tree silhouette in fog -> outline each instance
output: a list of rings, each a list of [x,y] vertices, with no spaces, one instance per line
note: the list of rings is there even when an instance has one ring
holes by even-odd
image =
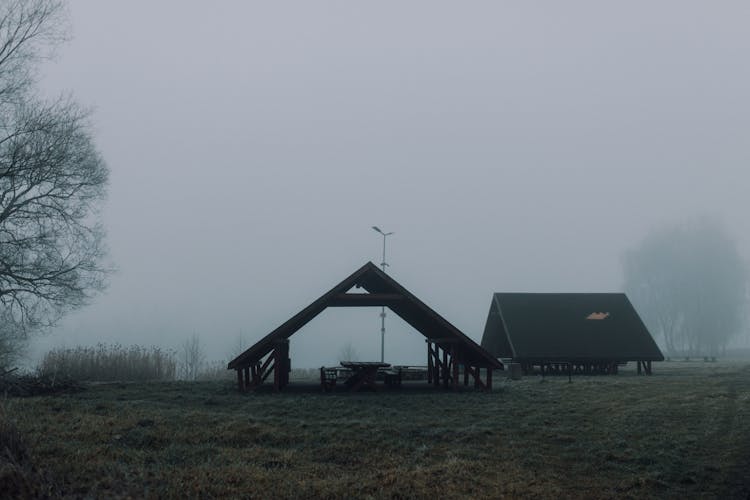
[[[669,354],[716,356],[742,328],[747,308],[748,275],[746,266],[739,253],[735,242],[719,222],[709,218],[701,218],[687,222],[661,227],[647,235],[638,248],[627,253],[624,259],[625,288],[652,333],[661,337]]]
[[[48,0],[18,0],[0,3],[0,366],[9,364],[28,339],[28,334],[55,323],[65,312],[85,304],[93,291],[103,288],[107,272],[102,264],[104,231],[99,221],[99,208],[104,197],[109,172],[93,143],[87,112],[67,96],[51,100],[39,98],[34,88],[37,63],[49,55],[68,36],[64,3]]]

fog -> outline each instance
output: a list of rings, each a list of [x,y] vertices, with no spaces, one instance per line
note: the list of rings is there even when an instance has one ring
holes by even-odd
[[[42,87],[50,95],[69,92],[91,109],[97,143],[111,170],[110,194],[103,211],[114,272],[108,290],[32,345],[31,360],[52,346],[114,342],[175,347],[193,333],[199,334],[211,359],[226,359],[240,336],[246,348],[368,261],[381,262],[382,239],[370,226],[396,232],[388,238],[389,274],[476,341],[480,340],[493,291],[619,291],[622,287],[621,255],[662,224],[707,214],[723,221],[746,257],[750,252],[748,187],[750,159],[750,5],[746,2],[430,2],[219,2],[69,2],[72,39],[42,69]],[[343,346],[351,341],[362,359],[379,358],[379,308],[329,309],[290,339],[294,368],[332,363]],[[396,363],[425,363],[424,338],[390,313],[387,319],[386,360]]]

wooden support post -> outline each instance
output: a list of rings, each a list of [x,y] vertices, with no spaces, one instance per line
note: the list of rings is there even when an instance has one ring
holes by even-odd
[[[491,391],[492,389],[492,373],[493,371],[491,367],[489,367],[485,370],[487,370],[486,381],[486,386],[487,390]]]
[[[456,348],[454,343],[451,347],[451,360],[453,369],[452,372],[452,385],[455,389],[459,383],[458,376],[459,378],[459,366]]]
[[[449,370],[448,357],[448,351],[443,347],[442,366],[442,377],[443,387],[448,387],[450,374]]]
[[[242,368],[237,368],[237,378],[240,389],[246,391],[253,390],[262,384],[272,371],[275,372],[276,360],[275,349],[264,360],[260,359]]]
[[[468,386],[469,376],[469,367],[466,361],[467,360],[464,360],[463,367],[463,372],[464,386]]]
[[[652,373],[652,363],[649,359],[649,361],[646,361],[646,371],[647,375],[651,375]]]
[[[441,370],[439,350],[440,348],[436,343],[434,346],[434,372],[433,383],[436,387],[440,385]]]
[[[428,365],[428,384],[431,384],[433,380],[433,362],[432,343],[431,343],[428,338],[427,344],[428,356],[427,355]]]
[[[481,373],[481,368],[477,366],[471,366],[467,364],[464,369],[474,378],[474,388],[485,388],[485,386],[482,382],[480,377]]]
[[[637,374],[640,375],[641,375],[642,371],[642,367],[641,362],[639,359],[637,362]]]
[[[289,381],[289,375],[291,368],[291,361],[289,357],[289,341],[287,338],[280,346],[280,351],[279,355],[281,359],[280,360],[280,389],[282,389],[288,385]]]
[[[445,367],[440,360],[440,348],[436,343],[435,346],[435,387],[440,387],[440,381],[445,375]]]
[[[284,339],[277,342],[266,363],[267,366],[269,360],[273,360],[274,386],[274,390],[277,392],[284,388],[288,383],[290,361],[288,356],[289,348],[289,343],[288,339]]]
[[[274,391],[278,392],[281,387],[281,374],[282,366],[279,346],[277,345],[272,352],[272,356],[274,360]]]

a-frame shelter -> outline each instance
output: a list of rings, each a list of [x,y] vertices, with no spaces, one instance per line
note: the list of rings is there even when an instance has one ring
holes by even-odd
[[[585,374],[592,373],[616,374],[620,365],[632,360],[637,363],[638,373],[652,374],[652,361],[663,361],[664,357],[650,333],[626,295],[622,293],[494,293],[492,300],[481,345],[496,357],[510,359],[515,363],[519,363],[524,371],[533,372],[535,366],[555,370],[564,366],[566,370]]]
[[[385,306],[426,337],[427,348],[428,382],[437,386],[453,387],[459,385],[459,367],[462,367],[463,384],[468,385],[471,376],[476,387],[491,389],[492,371],[504,369],[503,364],[370,261],[349,276],[231,361],[227,369],[236,370],[239,390],[251,390],[262,384],[272,373],[274,389],[279,390],[288,385],[291,362],[289,355],[289,338],[310,321],[328,307],[346,307]],[[350,293],[354,287],[363,289],[368,293]]]

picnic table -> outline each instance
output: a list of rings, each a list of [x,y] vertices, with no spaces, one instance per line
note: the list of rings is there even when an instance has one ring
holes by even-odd
[[[390,363],[376,362],[345,361],[340,363],[342,367],[350,369],[352,373],[348,379],[344,383],[347,388],[353,392],[366,388],[377,390],[376,381],[378,370],[382,368],[390,368]]]

